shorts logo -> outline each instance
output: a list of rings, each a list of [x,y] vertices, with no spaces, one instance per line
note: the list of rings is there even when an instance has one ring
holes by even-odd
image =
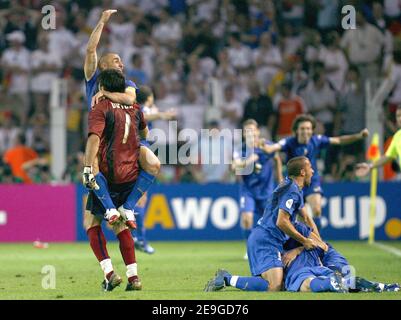
[[[278,254],[278,260],[281,261],[282,261],[281,257],[281,253],[279,251]]]
[[[312,190],[315,192],[320,192],[321,191],[321,187],[319,186],[320,187],[316,187]]]
[[[245,205],[245,197],[242,196],[240,199],[240,205],[242,209]]]
[[[293,199],[290,199],[286,201],[286,207],[289,209],[291,209],[292,206],[294,201]]]

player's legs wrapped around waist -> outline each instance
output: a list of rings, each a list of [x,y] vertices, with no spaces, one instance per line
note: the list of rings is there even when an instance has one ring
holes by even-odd
[[[116,208],[117,208],[124,204],[132,190],[135,184],[135,181],[119,184],[108,184],[108,188],[110,196]],[[91,190],[88,195],[88,198],[86,206],[86,210],[90,210],[92,214],[97,215],[101,215],[103,216],[105,212],[105,208],[103,206],[101,202]]]

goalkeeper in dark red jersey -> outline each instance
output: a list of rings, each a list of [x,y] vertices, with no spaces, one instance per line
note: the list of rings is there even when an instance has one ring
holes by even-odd
[[[106,241],[101,226],[103,218],[109,221],[120,243],[120,250],[127,269],[128,284],[126,290],[140,290],[142,286],[137,274],[137,266],[135,256],[134,242],[128,227],[135,228],[135,218],[124,214],[125,210],[119,210],[122,205],[131,202],[133,187],[138,176],[139,170],[138,160],[139,156],[140,140],[146,138],[148,129],[139,105],[124,105],[112,102],[107,98],[96,104],[89,114],[89,124],[88,137],[85,154],[85,167],[83,175],[83,183],[90,191],[86,208],[94,215],[85,225],[90,242],[91,247],[101,266],[105,276],[102,287],[107,291],[111,291],[122,282],[122,278],[115,273],[106,246]],[[125,92],[125,79],[122,73],[116,70],[109,69],[101,72],[99,76],[99,87],[110,92]],[[99,172],[94,164],[97,156],[99,166]],[[107,203],[107,208],[101,203]],[[96,189],[97,195],[92,191]],[[128,213],[133,212],[127,209]]]

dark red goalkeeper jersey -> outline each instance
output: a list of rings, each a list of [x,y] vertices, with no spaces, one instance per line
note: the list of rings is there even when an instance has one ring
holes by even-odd
[[[100,145],[98,155],[100,172],[105,176],[109,183],[117,184],[135,181],[139,172],[138,160],[139,156],[140,140],[139,131],[145,129],[147,125],[139,105],[127,106],[112,102],[107,99],[102,101],[93,107],[89,114],[89,126],[88,135],[95,134],[99,136],[100,140]]]

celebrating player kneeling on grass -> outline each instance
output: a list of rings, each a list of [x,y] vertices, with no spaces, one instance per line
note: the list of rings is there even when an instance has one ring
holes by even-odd
[[[138,105],[123,105],[104,99],[95,106],[89,113],[89,123],[88,138],[85,155],[85,170],[83,174],[84,185],[90,189],[87,206],[92,215],[86,217],[85,224],[91,247],[101,266],[105,276],[102,287],[109,292],[123,281],[114,271],[106,246],[106,241],[101,228],[101,224],[106,210],[99,199],[94,194],[92,190],[98,188],[94,176],[101,175],[105,183],[102,187],[104,195],[110,198],[110,206],[121,207],[127,200],[131,194],[139,172],[138,163],[140,138],[146,138],[148,130],[142,113]],[[118,211],[114,210],[114,216],[107,212],[106,217],[112,224],[112,228],[120,243],[120,250],[127,269],[128,284],[126,290],[140,290],[142,286],[137,274],[137,268],[134,244],[131,234],[125,222],[134,217],[120,217]],[[111,92],[125,92],[125,79],[121,72],[112,69],[102,71],[99,76],[99,87]],[[92,170],[97,155],[100,173]],[[129,226],[134,226],[134,220],[130,220]]]

